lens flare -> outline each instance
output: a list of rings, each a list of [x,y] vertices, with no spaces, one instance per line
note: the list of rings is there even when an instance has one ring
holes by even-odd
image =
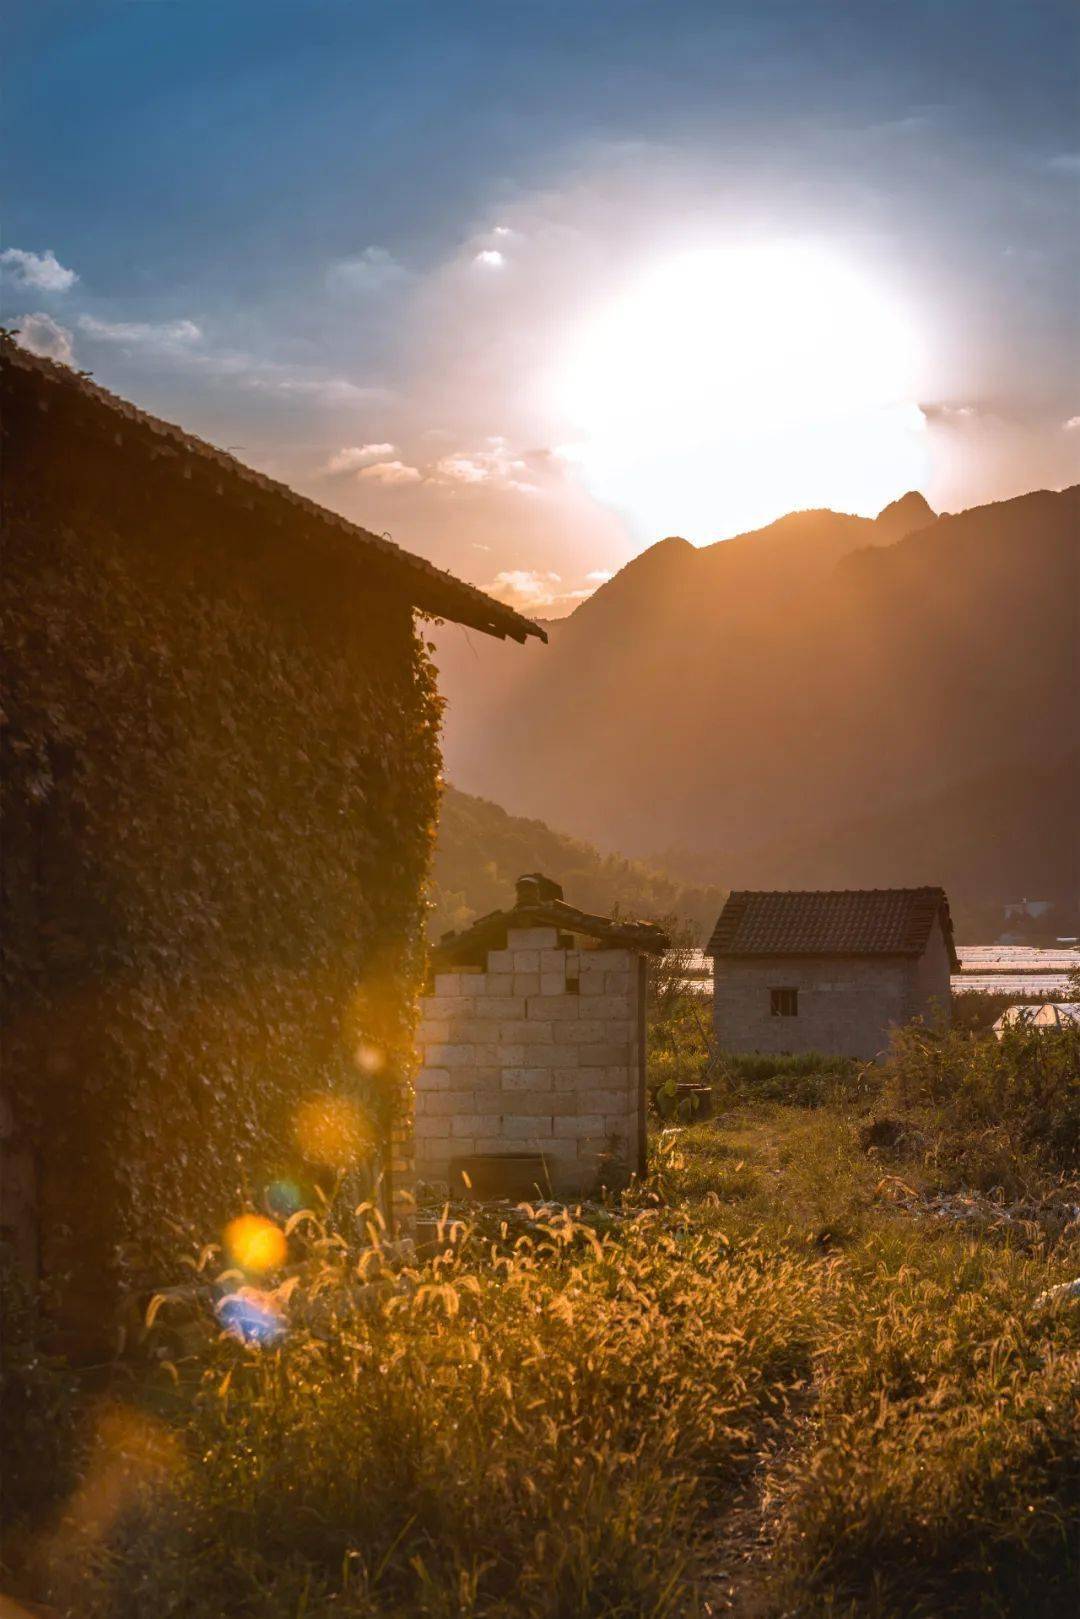
[[[251,1287],[242,1287],[220,1299],[215,1306],[215,1312],[224,1330],[231,1336],[242,1342],[266,1346],[276,1343],[286,1333],[287,1325],[280,1302],[273,1294]]]
[[[373,1138],[371,1128],[358,1103],[351,1098],[339,1095],[326,1094],[310,1098],[302,1104],[297,1113],[295,1125],[296,1138],[301,1151],[307,1159],[331,1168],[346,1169],[356,1164],[370,1149]]]
[[[259,1215],[247,1214],[232,1221],[225,1229],[224,1242],[226,1250],[233,1263],[249,1273],[260,1274],[278,1267],[285,1262],[287,1251],[287,1243],[283,1232],[274,1222]]]
[[[386,1058],[384,1053],[379,1047],[361,1042],[357,1047],[355,1055],[357,1067],[364,1073],[370,1076],[377,1074],[385,1067]]]
[[[285,1220],[303,1206],[304,1199],[300,1188],[295,1182],[285,1179],[279,1179],[272,1182],[266,1187],[265,1194],[266,1204],[272,1214]]]

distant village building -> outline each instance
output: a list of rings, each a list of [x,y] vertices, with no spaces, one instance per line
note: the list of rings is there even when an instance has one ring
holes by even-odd
[[[518,1198],[586,1196],[603,1186],[618,1187],[645,1168],[645,1020],[646,956],[667,947],[667,937],[657,925],[592,916],[564,903],[561,887],[538,873],[518,879],[516,905],[484,917],[462,932],[446,935],[434,952],[431,993],[423,999],[418,1037],[422,1061],[417,1081],[415,1129],[417,1175],[428,1182],[450,1183],[452,1192]]]
[[[189,1243],[219,1238],[223,1223],[248,1206],[279,1214],[361,1155],[375,1184],[407,1190],[411,1166],[405,1080],[412,1056],[411,1018],[422,954],[423,893],[438,802],[438,701],[417,612],[518,641],[544,632],[505,605],[108,392],[74,370],[31,355],[1,337],[4,440],[3,1039],[0,1111],[2,1234],[28,1276],[47,1281],[60,1304],[59,1337],[81,1345],[96,1333],[112,1353],[119,1302],[169,1272]]]
[[[859,891],[735,891],[729,896],[705,952],[713,958],[715,1034],[720,1048],[731,1052],[796,1053],[813,1050],[863,1059],[874,1058],[887,1047],[890,1027],[950,1006],[950,973],[959,969],[946,894],[940,887]]]

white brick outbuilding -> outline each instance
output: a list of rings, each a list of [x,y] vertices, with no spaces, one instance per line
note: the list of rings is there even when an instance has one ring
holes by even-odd
[[[591,916],[563,903],[559,886],[537,875],[519,880],[517,905],[444,939],[436,951],[432,991],[422,1001],[418,1040],[422,1061],[417,1080],[415,1128],[416,1172],[422,1181],[447,1182],[461,1160],[529,1153],[542,1155],[543,1189],[568,1199],[622,1184],[645,1167],[645,1025],[646,953],[665,948],[666,938],[658,927]]]

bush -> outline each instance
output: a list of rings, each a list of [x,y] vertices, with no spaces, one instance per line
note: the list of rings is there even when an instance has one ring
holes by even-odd
[[[933,1115],[940,1149],[967,1157],[980,1150],[1022,1170],[1026,1158],[1046,1172],[1076,1173],[1080,1168],[1080,1028],[1038,1030],[1019,1028],[1007,1029],[1000,1040],[990,1036],[974,1037],[952,1029],[912,1024],[895,1034],[885,1077],[885,1096],[896,1109]]]

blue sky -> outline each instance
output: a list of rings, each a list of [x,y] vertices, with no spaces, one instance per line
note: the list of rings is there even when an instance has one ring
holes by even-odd
[[[99,380],[511,599],[560,612],[648,541],[679,529],[701,544],[806,503],[868,509],[911,480],[949,509],[1077,478],[1080,444],[1076,293],[1080,142],[1080,12],[1044,2],[646,4],[600,0],[416,4],[403,0],[144,0],[12,3],[5,11],[5,314],[35,344],[90,369]],[[788,387],[768,344],[821,318],[825,335],[805,366],[836,352],[851,408],[842,413],[836,376],[818,422],[803,373]]]

